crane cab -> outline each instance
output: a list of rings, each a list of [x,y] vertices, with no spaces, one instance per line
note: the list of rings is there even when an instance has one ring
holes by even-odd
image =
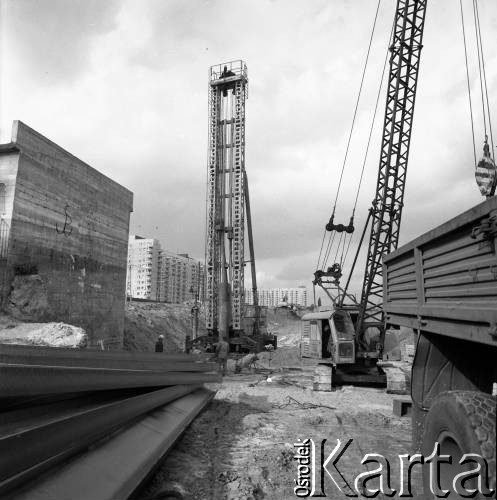
[[[324,311],[309,313],[304,315],[301,320],[301,342],[300,347],[301,353],[301,357],[312,358],[331,363],[335,365],[346,364],[351,364],[355,362],[355,333],[353,319],[350,311],[341,309],[334,309]]]

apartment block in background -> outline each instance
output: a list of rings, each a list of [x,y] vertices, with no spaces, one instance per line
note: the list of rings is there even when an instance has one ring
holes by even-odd
[[[162,250],[159,240],[152,238],[145,238],[135,235],[131,235],[129,239],[128,252],[127,287],[127,293],[128,297],[152,300],[159,300],[159,285],[160,263]]]
[[[281,305],[293,305],[307,307],[307,290],[306,286],[297,286],[299,287],[284,288],[258,289],[258,305],[275,307]],[[252,289],[245,289],[245,302],[248,304],[253,304],[253,293]]]
[[[204,265],[199,261],[190,257],[186,254],[176,254],[162,248],[161,243],[156,239],[132,235],[129,240],[128,255],[127,290],[128,297],[139,299],[144,299],[172,303],[182,303],[189,300],[194,300],[197,293],[199,301],[203,299],[205,278]]]
[[[161,258],[159,280],[159,300],[164,302],[173,303],[182,303],[189,300],[194,300],[197,295],[199,300],[203,300],[205,281],[205,271],[204,264],[186,254],[175,254],[164,249],[161,254]]]

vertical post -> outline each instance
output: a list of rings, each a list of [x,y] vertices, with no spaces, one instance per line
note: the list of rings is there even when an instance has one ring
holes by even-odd
[[[252,287],[254,311],[255,315],[254,322],[254,335],[259,334],[260,310],[258,301],[257,286],[255,259],[252,227],[248,180],[246,172],[244,172],[244,181],[245,201],[247,220],[247,227],[249,247],[251,270]]]

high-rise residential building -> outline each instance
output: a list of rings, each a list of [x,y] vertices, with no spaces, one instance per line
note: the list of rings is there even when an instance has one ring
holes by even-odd
[[[135,235],[131,235],[129,239],[128,252],[127,287],[127,293],[128,297],[155,300],[159,300],[159,278],[161,247],[160,243],[157,239],[151,238],[145,238]]]
[[[307,306],[307,289],[304,285],[296,287],[284,288],[258,289],[257,293],[259,306],[277,306],[283,304],[293,305],[305,307]],[[253,293],[252,289],[245,289],[245,302],[248,304],[253,304]]]
[[[197,295],[201,301],[204,295],[205,277],[205,271],[204,264],[186,254],[175,254],[164,249],[161,254],[159,282],[159,300],[171,303],[181,303],[190,300],[194,300]]]
[[[162,248],[160,242],[156,239],[133,235],[129,237],[128,256],[127,283],[127,293],[128,297],[152,300],[173,303],[180,303],[190,300],[195,300],[198,293],[198,300],[203,300],[205,284],[205,273],[204,264],[186,254],[175,254]]]

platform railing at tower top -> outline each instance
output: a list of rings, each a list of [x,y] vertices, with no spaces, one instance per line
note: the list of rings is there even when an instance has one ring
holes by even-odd
[[[232,72],[236,76],[242,76],[246,78],[248,76],[246,64],[241,60],[235,60],[216,65],[210,67],[210,81],[214,81],[220,79],[225,67],[228,71]]]

